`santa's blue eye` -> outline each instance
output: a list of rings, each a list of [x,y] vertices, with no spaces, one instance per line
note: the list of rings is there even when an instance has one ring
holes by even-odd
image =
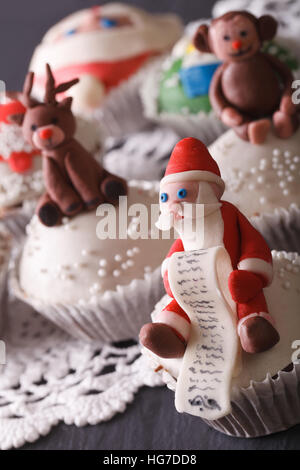
[[[182,188],[178,190],[177,194],[178,198],[182,199],[186,197],[187,193],[186,189]]]
[[[100,18],[99,22],[100,22],[101,27],[106,28],[112,28],[117,26],[117,21],[113,19],[107,18]]]
[[[161,202],[166,202],[168,200],[168,196],[167,193],[161,193],[160,198]]]
[[[67,36],[72,35],[76,33],[76,29],[74,28],[72,29],[71,29],[65,32],[66,37]]]

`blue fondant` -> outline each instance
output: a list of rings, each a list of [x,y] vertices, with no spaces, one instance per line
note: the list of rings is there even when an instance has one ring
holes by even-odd
[[[100,25],[104,28],[112,28],[117,26],[117,21],[112,19],[103,17],[104,18],[100,18]]]
[[[180,77],[184,91],[184,92],[188,98],[193,98],[197,96],[206,95],[208,94],[210,84],[213,74],[220,64],[219,62],[217,63],[213,63],[197,65],[191,67],[186,69],[181,69],[179,72]]]

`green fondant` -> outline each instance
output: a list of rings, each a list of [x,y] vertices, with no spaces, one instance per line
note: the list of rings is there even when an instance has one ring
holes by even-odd
[[[160,82],[158,100],[158,109],[159,113],[164,112],[180,114],[190,113],[195,114],[202,112],[209,113],[211,110],[211,106],[209,100],[208,95],[204,95],[193,98],[188,98],[185,94],[179,76],[179,71],[182,65],[182,59],[176,59],[168,69],[164,71]],[[174,80],[174,85],[170,86],[169,80],[171,81]]]

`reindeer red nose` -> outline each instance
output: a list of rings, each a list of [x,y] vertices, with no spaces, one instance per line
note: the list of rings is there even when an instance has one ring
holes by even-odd
[[[232,48],[235,50],[240,50],[242,46],[242,44],[241,40],[236,40],[232,42]]]
[[[45,129],[41,129],[39,133],[40,138],[46,140],[51,138],[53,133],[52,129],[47,128]]]

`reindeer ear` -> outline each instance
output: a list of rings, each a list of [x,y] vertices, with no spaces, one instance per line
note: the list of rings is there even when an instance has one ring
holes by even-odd
[[[259,34],[262,41],[270,40],[275,36],[277,29],[278,24],[276,20],[272,16],[268,15],[264,15],[258,18],[258,22]]]
[[[18,114],[12,114],[8,116],[7,115],[7,120],[12,123],[14,123],[20,126],[22,126],[24,118],[24,114],[22,113]]]
[[[58,107],[68,109],[66,110],[71,110],[71,107],[73,99],[72,97],[68,97],[64,99],[58,103]]]
[[[196,48],[197,49],[202,52],[212,52],[209,45],[208,41],[208,37],[209,27],[206,25],[200,25],[194,36],[193,41],[193,43]]]

